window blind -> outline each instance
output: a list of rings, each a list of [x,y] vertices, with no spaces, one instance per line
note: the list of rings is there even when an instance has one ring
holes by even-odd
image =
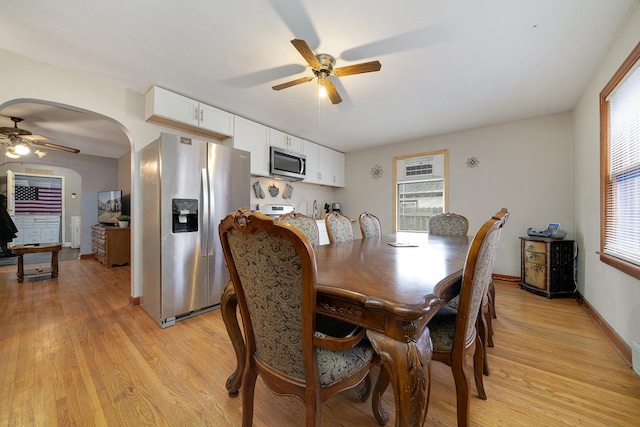
[[[636,65],[626,78],[616,87],[607,101],[609,148],[608,170],[605,183],[605,237],[604,252],[609,255],[640,266],[640,67]]]

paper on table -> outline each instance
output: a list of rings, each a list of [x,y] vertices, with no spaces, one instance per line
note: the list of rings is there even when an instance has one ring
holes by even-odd
[[[406,242],[390,242],[389,245],[396,247],[419,247],[417,246],[419,245]]]

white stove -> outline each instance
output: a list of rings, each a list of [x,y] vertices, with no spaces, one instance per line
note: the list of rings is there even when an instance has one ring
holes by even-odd
[[[295,207],[294,205],[282,204],[258,204],[256,210],[264,214],[275,218],[287,213],[294,211]]]

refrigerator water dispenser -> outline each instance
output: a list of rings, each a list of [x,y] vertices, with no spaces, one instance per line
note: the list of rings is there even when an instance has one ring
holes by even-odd
[[[198,199],[172,199],[172,233],[194,232],[198,231]]]

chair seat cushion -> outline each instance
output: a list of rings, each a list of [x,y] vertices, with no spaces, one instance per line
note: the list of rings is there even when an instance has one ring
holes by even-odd
[[[445,306],[439,310],[429,322],[428,324],[434,352],[451,352],[453,345],[456,323],[457,311]]]
[[[317,358],[321,387],[327,387],[337,382],[344,380],[360,371],[368,365],[373,359],[374,353],[369,342],[365,340],[349,350],[341,351],[335,351],[322,348],[317,348]]]

